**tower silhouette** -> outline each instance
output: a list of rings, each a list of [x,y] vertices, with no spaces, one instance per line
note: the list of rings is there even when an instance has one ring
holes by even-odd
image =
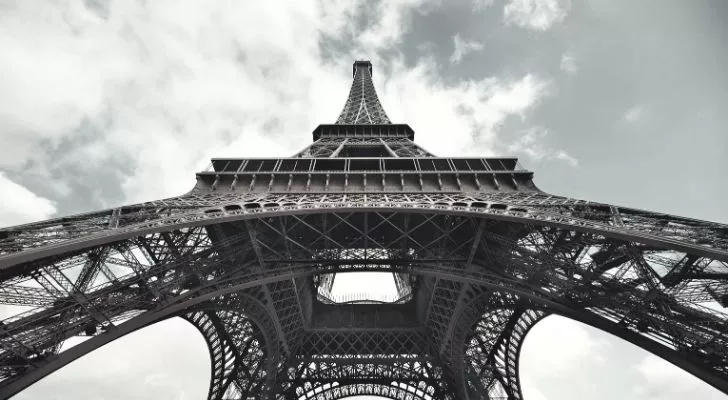
[[[559,314],[612,333],[677,365],[728,394],[728,325],[722,309],[728,305],[728,226],[720,224],[547,194],[533,185],[533,172],[523,169],[515,158],[441,158],[414,144],[414,132],[408,125],[391,123],[376,95],[370,61],[355,61],[351,90],[337,122],[316,127],[312,144],[290,158],[213,159],[189,193],[176,197],[2,229],[0,233],[0,304],[28,306],[30,310],[0,321],[0,399],[12,396],[39,379],[107,343],[156,322],[180,315],[204,335],[212,362],[208,399],[337,399],[360,393],[397,399],[522,399],[518,369],[520,349],[529,329],[547,314]],[[337,274],[356,271],[387,272],[396,286],[396,295],[381,300],[365,294],[338,295],[332,292]],[[67,338],[81,335],[89,339],[66,350],[60,347]]]

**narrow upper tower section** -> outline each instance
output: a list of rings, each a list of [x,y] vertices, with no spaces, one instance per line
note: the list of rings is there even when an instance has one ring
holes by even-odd
[[[374,86],[372,80],[372,65],[370,61],[355,61],[353,65],[353,79],[348,98],[336,124],[354,125],[365,124],[369,125],[376,124],[389,124],[391,123],[382,106],[379,100]]]
[[[372,193],[463,193],[505,191],[537,191],[532,182],[532,172],[521,169],[515,158],[445,158],[437,157],[421,148],[414,142],[414,132],[410,125],[390,122],[379,101],[372,80],[372,64],[368,61],[356,61],[353,65],[353,82],[344,108],[336,123],[319,125],[312,133],[313,142],[290,158],[225,158],[213,159],[209,170],[199,173],[195,191],[232,191],[251,193],[319,193],[339,194]]]
[[[404,138],[414,140],[414,131],[406,124],[392,124],[381,104],[377,95],[372,79],[372,63],[368,61],[354,61],[352,70],[353,80],[346,103],[337,120],[334,124],[321,124],[313,132],[313,139],[315,143],[320,139],[334,139],[343,140],[347,138]],[[429,156],[421,149],[410,154],[416,156]]]

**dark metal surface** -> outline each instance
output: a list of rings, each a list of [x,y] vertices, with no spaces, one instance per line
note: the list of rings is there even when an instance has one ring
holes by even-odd
[[[346,134],[352,123],[389,124],[372,86],[370,63],[356,63],[351,94],[340,120],[343,131],[324,130],[311,146],[292,158],[264,160],[214,160],[210,171],[199,174],[196,188],[182,196],[0,230],[0,303],[29,308],[0,322],[0,398],[12,396],[37,380],[109,342],[158,321],[180,315],[198,328],[207,342],[212,364],[208,399],[274,398],[289,399],[336,399],[355,394],[373,394],[396,399],[439,399],[522,398],[518,374],[519,352],[529,329],[548,313],[560,314],[617,335],[671,362],[728,394],[728,318],[722,309],[728,302],[728,225],[548,195],[533,186],[530,175],[519,181],[515,159],[438,159],[416,146],[410,137],[364,137],[361,128]],[[341,305],[330,292],[337,273],[351,271],[391,272],[397,287],[397,300],[387,305],[358,298]],[[414,190],[403,184],[391,184],[392,160],[410,163]],[[281,189],[271,174],[290,175],[296,172],[311,180],[305,190],[294,185]],[[489,169],[480,190],[476,189],[477,174],[468,160],[476,160]],[[60,352],[62,342],[77,334],[91,337],[87,341]],[[352,161],[376,161],[375,171],[352,170]],[[315,172],[312,168],[325,157],[337,161]],[[511,164],[493,168],[491,160],[513,160]]]
[[[353,80],[349,95],[342,111],[336,122],[338,124],[389,124],[390,121],[380,103],[372,81],[372,64],[368,61],[356,61],[353,66]]]

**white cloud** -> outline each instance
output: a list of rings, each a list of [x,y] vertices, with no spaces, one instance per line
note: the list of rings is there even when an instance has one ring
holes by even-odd
[[[473,5],[475,10],[481,10],[491,6],[494,2],[494,0],[471,0],[473,1]]]
[[[555,149],[548,147],[543,144],[544,139],[548,134],[548,130],[540,127],[534,127],[525,130],[519,138],[507,144],[506,148],[509,152],[516,153],[521,153],[534,161],[549,160],[557,160],[565,162],[573,167],[578,167],[578,160],[569,154],[565,150],[559,149]]]
[[[37,195],[26,188],[9,179],[3,172],[0,172],[0,227],[17,225],[46,219],[56,212],[56,206],[54,202],[50,200]]]
[[[362,47],[368,55],[373,55],[379,50],[396,47],[399,43],[403,35],[409,29],[409,21],[414,13],[425,14],[434,7],[439,6],[441,0],[393,0],[378,3],[375,15],[368,21],[366,30],[357,35]]]
[[[339,37],[352,32],[352,16],[358,5],[344,7],[312,0],[293,4],[282,10],[274,5],[241,2],[179,5],[162,1],[147,3],[111,2],[105,20],[80,3],[57,3],[38,8],[24,1],[5,13],[0,26],[0,60],[6,72],[0,78],[0,92],[12,94],[0,98],[0,121],[6,145],[0,152],[0,167],[12,169],[32,163],[35,175],[48,175],[51,168],[65,170],[102,168],[113,161],[127,166],[120,179],[126,203],[180,194],[192,187],[191,171],[203,168],[211,156],[283,156],[296,152],[311,140],[307,132],[320,123],[334,120],[343,103],[349,84],[350,61],[363,55],[373,59],[376,71],[389,61],[377,59],[378,51],[397,45],[413,13],[427,12],[438,1],[408,0],[381,3],[364,31],[356,32],[351,53],[336,60],[324,60],[318,42],[327,35]],[[428,91],[439,84],[436,72],[426,66],[429,81],[408,80],[405,92]],[[475,92],[470,85],[440,86],[440,92],[428,96],[432,102],[440,94],[458,98]],[[392,82],[419,72],[399,65],[389,78]],[[458,115],[450,108],[452,115],[442,120],[458,120],[466,136],[471,117]],[[77,128],[86,122],[98,129],[93,135],[82,136]],[[70,150],[56,154],[61,142],[75,141]],[[374,73],[380,89],[385,76]],[[51,153],[58,155],[52,164],[47,162]],[[391,101],[384,107],[392,113]],[[529,78],[525,85],[539,82]]]
[[[494,123],[500,123],[507,114],[513,114],[520,115],[523,119],[525,116],[524,112],[534,106],[541,100],[543,96],[547,95],[550,82],[531,74],[528,74],[519,80],[510,82],[488,81],[483,81],[479,82],[482,93],[489,97],[483,106],[488,106],[490,112],[485,114],[486,119],[490,117]]]
[[[570,12],[571,4],[571,0],[511,0],[504,8],[504,18],[507,24],[513,24],[523,28],[543,31],[549,29],[552,25],[562,22]]]
[[[379,84],[381,97],[385,108],[394,122],[400,121],[409,123],[416,132],[416,143],[440,156],[457,155],[475,155],[494,154],[494,143],[500,127],[509,116],[525,117],[527,112],[536,106],[542,98],[548,94],[549,82],[533,75],[528,74],[517,80],[505,80],[494,78],[488,78],[476,81],[467,81],[448,85],[438,78],[434,60],[422,62],[414,68],[408,69],[399,61],[394,61],[392,74],[386,82]]]
[[[529,334],[522,352],[522,365],[529,365],[527,372],[530,380],[533,376],[547,377],[561,374],[577,365],[583,368],[596,368],[605,362],[604,356],[609,348],[609,344],[601,338],[595,337],[582,325],[564,317],[556,316],[549,316],[537,324]]]
[[[561,160],[566,162],[573,167],[577,167],[579,165],[577,159],[567,153],[563,150],[557,150],[553,157],[556,159]]]
[[[520,369],[524,398],[581,399],[585,398],[663,400],[699,399],[712,400],[725,399],[725,395],[695,377],[664,360],[626,341],[603,331],[563,317],[551,315],[537,324],[528,334],[521,352]]]
[[[537,388],[531,385],[522,385],[523,398],[530,400],[548,400],[546,396]]]
[[[639,120],[640,120],[643,115],[643,109],[640,105],[635,105],[627,110],[624,114],[622,118],[625,122],[633,123]]]
[[[570,54],[566,53],[562,55],[560,62],[560,69],[565,72],[571,74],[575,73],[578,69],[578,65],[574,56]]]
[[[162,1],[142,3],[112,2],[105,20],[80,3],[55,3],[38,8],[24,1],[5,13],[0,25],[0,60],[6,72],[0,78],[0,92],[12,94],[0,97],[0,122],[7,145],[0,152],[0,167],[15,168],[31,163],[37,175],[47,175],[50,168],[65,170],[100,169],[115,161],[128,167],[119,172],[126,203],[182,194],[192,187],[191,171],[205,167],[212,156],[283,156],[295,153],[310,141],[309,131],[321,122],[334,121],[347,93],[351,60],[365,55],[374,61],[376,84],[389,115],[416,128],[418,141],[430,149],[452,153],[464,149],[475,153],[490,150],[499,126],[509,115],[523,116],[547,94],[548,82],[531,74],[515,80],[487,79],[446,84],[441,81],[434,62],[426,58],[412,69],[398,58],[380,59],[379,52],[393,49],[407,30],[412,13],[422,13],[438,5],[438,1],[408,0],[381,3],[363,32],[351,32],[353,12],[360,6],[345,7],[313,1],[294,3],[283,9],[273,5],[241,2],[179,5]],[[327,35],[339,37],[354,33],[351,52],[333,60],[324,59],[318,42]],[[95,127],[94,134],[83,136],[78,127],[84,124]],[[57,152],[60,144],[73,141],[69,151]],[[445,131],[451,141],[441,144]],[[58,157],[48,164],[49,153]],[[461,43],[472,50],[475,44]],[[376,72],[390,70],[389,76]]]
[[[472,52],[481,50],[483,48],[483,44],[476,41],[467,41],[462,39],[459,34],[455,34],[453,38],[454,44],[454,49],[450,59],[450,64],[456,64],[460,63],[465,55]]]
[[[19,400],[42,399],[100,399],[115,400],[138,399],[160,399],[191,400],[205,398],[208,390],[210,367],[210,360],[207,348],[196,328],[180,318],[172,318],[123,337],[87,355],[45,378],[13,398]]]
[[[641,378],[641,384],[634,389],[635,397],[647,400],[674,400],[690,398],[708,400],[725,400],[725,394],[707,385],[699,379],[662,359],[653,355],[647,355],[635,368]]]

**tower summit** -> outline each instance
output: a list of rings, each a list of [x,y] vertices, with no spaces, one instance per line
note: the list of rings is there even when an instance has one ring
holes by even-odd
[[[337,120],[336,124],[391,124],[387,116],[380,103],[372,81],[372,64],[368,61],[356,61],[353,66],[353,80],[349,95],[341,114]]]
[[[214,158],[209,169],[198,173],[194,189],[181,196],[13,227],[0,229],[0,303],[33,308],[0,322],[0,398],[10,397],[52,372],[110,342],[156,322],[178,316],[195,326],[206,340],[211,360],[209,399],[336,399],[363,394],[399,399],[522,399],[518,367],[521,346],[530,328],[546,315],[558,314],[607,331],[669,361],[728,394],[728,323],[722,307],[728,306],[728,225],[552,195],[541,191],[533,184],[533,174],[511,157],[437,157],[414,144],[414,131],[406,124],[392,124],[375,94],[370,61],[355,61],[350,93],[336,123],[316,126],[311,144],[290,158]],[[392,275],[397,295],[373,301],[365,286],[357,289],[363,293],[342,298],[331,294],[337,272],[384,273]],[[68,349],[61,345],[75,335],[88,339]]]

